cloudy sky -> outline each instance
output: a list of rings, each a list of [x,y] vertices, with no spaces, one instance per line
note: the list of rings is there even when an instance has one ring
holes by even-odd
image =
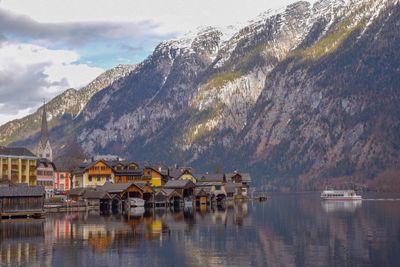
[[[178,37],[187,32],[201,26],[211,25],[221,27],[245,22],[254,18],[259,14],[269,9],[278,9],[295,0],[160,0],[10,0],[0,0],[0,125],[10,120],[22,117],[32,112],[41,105],[43,97],[48,100],[69,88],[80,88],[88,83],[106,69],[121,63],[139,63],[148,56],[160,41]]]

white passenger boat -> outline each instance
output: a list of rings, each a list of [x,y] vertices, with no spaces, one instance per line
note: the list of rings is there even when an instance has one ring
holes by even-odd
[[[324,190],[321,194],[321,198],[324,200],[361,200],[362,198],[361,196],[357,195],[355,191],[353,190]]]
[[[133,207],[144,207],[145,205],[145,201],[143,199],[137,198],[130,198],[130,206]]]

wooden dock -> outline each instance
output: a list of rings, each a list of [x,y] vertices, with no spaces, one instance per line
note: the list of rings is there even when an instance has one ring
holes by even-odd
[[[28,211],[24,212],[6,212],[0,213],[0,219],[5,219],[24,218],[33,218],[37,219],[42,218],[44,217],[45,213],[44,211],[40,212],[35,212]]]

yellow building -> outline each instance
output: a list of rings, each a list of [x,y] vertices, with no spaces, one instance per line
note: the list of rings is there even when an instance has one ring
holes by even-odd
[[[4,147],[0,147],[0,178],[10,180],[15,183],[25,183],[31,186],[37,185],[36,166],[36,162],[38,158],[31,152],[28,149],[20,147],[12,148]]]
[[[102,160],[98,160],[88,165],[85,169],[83,173],[83,176],[82,187],[92,187],[101,186],[105,184],[103,183],[110,182],[114,182],[114,173],[113,168],[109,165],[108,165],[106,161]]]
[[[198,182],[197,181],[197,180],[191,172],[187,169],[185,169],[181,174],[178,179],[183,180],[190,180],[194,183]]]
[[[153,187],[160,187],[164,185],[165,184],[165,180],[163,175],[158,171],[155,169],[151,167],[146,167],[143,169],[143,173],[142,176],[143,180],[148,180]]]

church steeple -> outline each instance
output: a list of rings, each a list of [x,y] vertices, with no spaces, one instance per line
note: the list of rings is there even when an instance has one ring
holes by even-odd
[[[51,161],[52,161],[52,150],[49,139],[48,130],[47,119],[46,108],[46,104],[44,100],[43,108],[41,126],[41,134],[37,149],[37,156],[41,158],[45,158]]]
[[[49,139],[48,136],[48,130],[47,121],[46,108],[45,101],[44,99],[43,108],[42,118],[41,125],[41,136],[40,141],[42,146],[44,147]]]

